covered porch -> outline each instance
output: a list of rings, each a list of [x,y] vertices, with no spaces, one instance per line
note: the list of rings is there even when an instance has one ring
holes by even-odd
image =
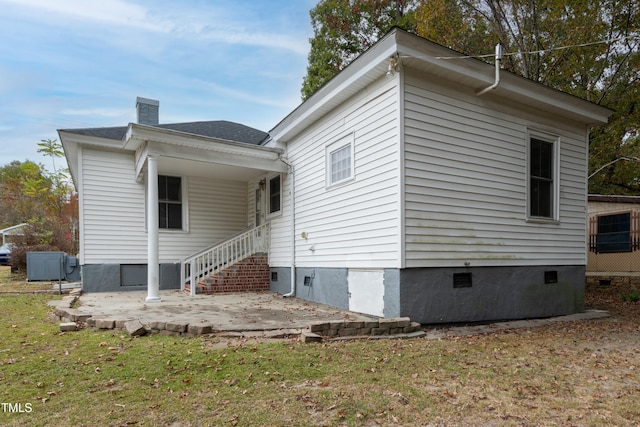
[[[130,124],[125,135],[124,148],[135,152],[135,179],[145,186],[146,201],[145,220],[147,231],[147,302],[160,302],[160,264],[169,262],[180,265],[180,289],[189,291],[191,295],[195,295],[198,283],[252,256],[268,257],[270,240],[268,224],[266,220],[267,203],[270,193],[277,191],[281,193],[282,175],[290,172],[287,164],[282,158],[283,150],[204,136],[139,124]]]

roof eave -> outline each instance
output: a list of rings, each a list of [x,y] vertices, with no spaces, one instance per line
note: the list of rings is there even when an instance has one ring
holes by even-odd
[[[112,150],[122,149],[122,141],[108,138],[104,138],[95,136],[78,133],[71,130],[58,130],[58,135],[63,148],[72,179],[77,187],[78,160],[78,156],[79,146],[91,146],[103,149]]]
[[[328,111],[351,97],[354,93],[368,85],[371,81],[371,75],[383,76],[387,71],[387,61],[397,50],[396,31],[391,31],[381,39],[371,48],[364,52],[343,70],[325,84],[309,98],[295,109],[270,131],[271,139],[282,142],[290,140],[305,127],[312,123]]]
[[[399,54],[401,65],[417,69],[436,77],[461,82],[467,87],[470,93],[475,93],[493,83],[495,72],[494,66],[479,60],[467,57],[452,50],[400,29],[394,28],[371,48],[366,51],[274,127],[270,132],[271,138],[284,144],[324,114],[369,84],[373,79],[383,76],[387,71],[388,59],[395,53]],[[494,100],[507,99],[515,101],[580,122],[588,126],[604,125],[613,111],[601,106],[521,77],[506,71],[502,71],[500,84],[497,89],[483,96]],[[461,57],[458,59],[443,59],[457,56]]]
[[[176,145],[186,145],[196,148],[209,149],[214,142],[218,147],[227,147],[227,150],[238,151],[243,151],[250,150],[257,153],[262,152],[268,157],[272,154],[282,154],[284,151],[280,149],[253,144],[200,135],[142,124],[130,123],[126,131],[122,148],[131,151],[136,151],[143,142],[150,141],[161,142]]]

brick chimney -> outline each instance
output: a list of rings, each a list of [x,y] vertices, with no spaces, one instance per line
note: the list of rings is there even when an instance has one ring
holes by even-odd
[[[150,125],[159,125],[159,101],[140,97],[136,97],[136,101],[137,123],[141,124]]]

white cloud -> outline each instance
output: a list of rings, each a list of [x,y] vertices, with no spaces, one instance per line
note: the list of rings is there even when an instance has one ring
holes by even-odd
[[[309,45],[306,39],[294,38],[273,33],[257,32],[244,29],[218,28],[206,28],[201,31],[199,35],[201,39],[208,40],[217,41],[230,44],[235,44],[255,46],[288,50],[301,55],[306,55],[309,49]]]
[[[263,30],[259,27],[265,25],[264,20],[254,21],[243,15],[245,10],[237,4],[232,4],[228,10],[221,7],[199,10],[196,16],[179,2],[153,2],[154,8],[145,7],[132,1],[116,0],[102,0],[98,1],[72,0],[57,1],[49,0],[0,0],[0,4],[11,4],[22,10],[27,9],[36,10],[33,16],[46,21],[50,24],[65,25],[64,20],[51,20],[49,13],[61,15],[70,19],[93,26],[97,23],[119,28],[127,28],[176,36],[189,40],[215,41],[221,43],[283,49],[305,56],[309,48],[307,38],[293,35],[283,35],[277,32]]]
[[[42,159],[35,153],[39,139],[57,138],[56,129],[78,128],[122,125],[135,120],[135,96],[142,96],[161,100],[161,122],[225,119],[268,130],[300,103],[299,87],[304,72],[311,33],[308,12],[317,0],[272,1],[250,0],[0,0],[0,7],[3,24],[0,28],[0,122],[0,165],[16,159]]]
[[[35,73],[29,70],[19,69],[13,69],[2,67],[0,67],[0,94],[17,93],[28,88],[37,87],[42,87],[45,83],[46,78],[42,78]]]
[[[171,30],[171,24],[166,22],[154,22],[149,19],[147,11],[141,6],[120,0],[103,0],[97,1],[75,0],[54,1],[48,0],[2,0],[2,2],[8,3],[12,3],[19,6],[68,16],[77,19],[101,22],[113,25],[134,27],[156,31],[167,31]],[[50,19],[47,15],[43,16]]]
[[[255,94],[238,90],[212,82],[202,82],[201,84],[209,88],[214,92],[231,98],[258,104],[277,107],[288,107],[289,104],[279,99],[274,99],[270,97],[262,97]]]
[[[118,109],[98,108],[94,108],[74,109],[68,108],[60,111],[60,114],[72,116],[86,116],[94,118],[99,117],[108,117],[106,118],[120,117],[124,116],[130,113],[130,110]]]

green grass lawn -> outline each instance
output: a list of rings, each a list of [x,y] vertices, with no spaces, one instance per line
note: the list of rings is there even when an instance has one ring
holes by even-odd
[[[60,332],[47,303],[56,295],[0,294],[0,309],[3,313],[0,334],[0,401],[6,404],[0,417],[0,425],[31,426],[134,426],[266,425],[271,426],[350,425],[354,426],[433,425],[533,425],[584,426],[636,425],[640,419],[640,330],[637,320],[608,319],[552,325],[543,328],[515,330],[497,334],[438,340],[360,341],[320,344],[302,344],[295,340],[275,343],[242,344],[227,348],[218,337],[184,338],[149,336],[132,339],[124,331],[94,331]]]
[[[29,283],[27,282],[25,273],[11,273],[11,267],[7,266],[0,266],[0,293],[15,292],[31,292],[54,291],[53,286],[51,282],[33,282]]]

